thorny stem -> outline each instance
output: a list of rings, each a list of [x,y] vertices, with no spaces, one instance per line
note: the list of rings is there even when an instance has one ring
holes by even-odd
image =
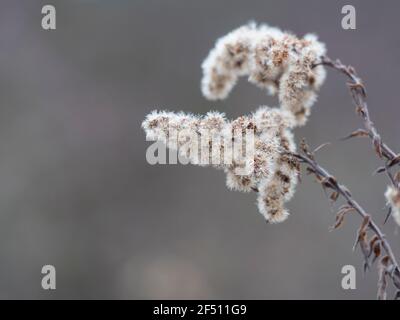
[[[369,111],[366,100],[366,90],[361,78],[359,78],[354,68],[350,66],[346,66],[340,62],[340,60],[333,61],[328,57],[321,57],[321,62],[314,66],[321,65],[330,67],[340,72],[349,78],[351,80],[347,84],[350,90],[353,102],[355,104],[357,113],[362,117],[366,133],[371,140],[377,154],[380,158],[384,157],[388,161],[393,161],[398,155],[386,144],[382,140],[381,136],[375,126],[370,117]],[[398,188],[400,190],[398,183],[394,183],[394,180],[389,171],[386,163],[385,165],[386,171],[394,187]]]
[[[337,181],[328,171],[319,165],[311,154],[296,154],[298,153],[292,155],[297,158],[302,162],[307,164],[311,168],[313,173],[318,177],[328,181],[329,187],[335,191],[346,199],[348,205],[352,207],[363,219],[369,219],[369,227],[375,235],[379,238],[386,253],[389,256],[394,268],[392,272],[388,273],[398,290],[399,289],[396,285],[400,283],[400,270],[396,258],[390,245],[385,235],[371,217],[363,208],[352,196],[348,189]]]

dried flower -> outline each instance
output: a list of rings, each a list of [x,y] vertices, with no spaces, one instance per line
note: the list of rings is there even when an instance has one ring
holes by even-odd
[[[242,116],[232,121],[227,121],[224,114],[216,112],[210,112],[202,117],[188,114],[159,111],[154,111],[148,115],[142,125],[146,133],[148,139],[162,141],[170,148],[177,150],[193,164],[202,165],[210,165],[225,171],[227,175],[226,184],[229,189],[245,192],[251,191],[256,189],[260,190],[258,203],[260,211],[268,221],[275,222],[283,221],[288,215],[284,207],[284,203],[289,200],[294,191],[297,180],[297,169],[292,160],[286,153],[295,151],[295,145],[290,129],[294,124],[295,120],[292,114],[286,111],[267,107],[260,107],[256,112],[247,116]],[[273,202],[267,191],[273,189]]]
[[[317,40],[315,35],[309,34],[300,39],[289,33],[264,25],[257,26],[253,23],[241,27],[220,38],[205,60],[202,66],[203,70],[202,89],[204,96],[213,100],[226,98],[240,76],[249,76],[249,81],[266,90],[273,95],[278,93],[281,107],[295,115],[296,125],[304,125],[310,113],[310,109],[316,99],[316,93],[324,81],[325,77],[325,70],[321,65],[315,66],[319,61],[320,57],[325,54],[325,46]]]
[[[378,157],[388,161],[375,172],[387,172],[393,186],[388,186],[385,196],[395,222],[400,225],[400,171],[392,176],[388,169],[400,163],[400,155],[394,152],[384,143],[370,118],[366,101],[366,90],[354,68],[342,64],[339,60],[333,61],[325,56],[325,46],[311,33],[300,39],[291,34],[268,26],[251,23],[235,30],[218,40],[203,64],[202,92],[206,97],[213,100],[226,98],[240,76],[248,76],[249,81],[279,97],[280,109],[261,107],[251,115],[240,117],[232,121],[226,120],[225,115],[217,112],[210,112],[201,117],[188,114],[156,111],[148,115],[142,125],[149,139],[164,141],[170,148],[176,149],[194,164],[211,165],[226,171],[228,188],[245,192],[252,190],[258,191],[258,209],[270,223],[282,222],[290,215],[284,204],[293,196],[298,179],[300,162],[307,166],[307,172],[314,175],[325,191],[331,191],[330,199],[335,202],[342,197],[346,203],[337,211],[335,223],[331,230],[339,228],[349,212],[357,212],[363,219],[358,231],[354,248],[360,248],[364,258],[364,272],[377,260],[379,273],[378,290],[378,299],[386,299],[387,278],[391,278],[396,290],[395,299],[400,298],[400,270],[391,246],[375,221],[354,199],[349,190],[317,162],[315,155],[325,144],[311,151],[304,141],[301,145],[302,154],[297,153],[291,129],[297,126],[304,125],[317,96],[317,92],[325,78],[324,65],[338,70],[349,78],[348,84],[357,113],[363,118],[365,128],[355,131],[346,138],[362,136],[370,137]]]
[[[235,84],[239,76],[245,75],[249,73],[250,54],[254,38],[257,33],[255,25],[251,25],[243,26],[233,31],[221,39],[217,40],[215,47],[212,49],[202,65],[204,75],[202,81],[202,89],[205,96],[210,99],[225,99]]]
[[[218,40],[202,65],[203,70],[202,89],[204,95],[210,99],[223,99],[227,97],[240,76],[248,76],[251,82],[273,94],[279,94],[280,108],[261,107],[252,114],[240,117],[232,121],[227,121],[224,114],[212,111],[201,117],[189,114],[155,111],[148,115],[142,125],[149,139],[163,141],[169,148],[176,149],[193,164],[202,165],[210,165],[225,171],[227,176],[226,183],[229,189],[245,192],[258,189],[258,204],[259,210],[267,220],[274,223],[283,221],[289,214],[284,205],[293,196],[298,177],[298,162],[290,155],[296,148],[291,129],[305,123],[316,98],[316,92],[324,81],[325,73],[322,66],[315,66],[326,49],[313,34],[300,39],[291,34],[268,26],[251,23],[235,30]]]

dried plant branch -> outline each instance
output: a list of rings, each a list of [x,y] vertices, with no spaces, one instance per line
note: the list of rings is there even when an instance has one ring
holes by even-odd
[[[334,69],[342,73],[350,80],[347,84],[351,94],[353,102],[356,107],[356,111],[361,117],[363,119],[364,129],[360,129],[356,130],[346,137],[345,139],[356,137],[362,137],[366,136],[370,138],[376,153],[380,159],[384,160],[384,165],[376,170],[376,173],[386,172],[391,184],[393,191],[388,192],[387,194],[392,193],[393,197],[388,199],[388,202],[393,202],[393,198],[397,198],[400,193],[400,178],[395,177],[390,171],[390,168],[400,164],[400,154],[395,153],[387,144],[383,142],[380,134],[371,119],[366,99],[366,89],[361,78],[357,74],[353,67],[344,65],[338,60],[334,61],[328,57],[322,56],[320,62],[314,66],[323,65]],[[385,220],[391,215],[393,211],[398,212],[391,207]],[[395,217],[395,220],[399,220],[399,217]]]
[[[340,195],[345,199],[346,204],[340,208],[337,214],[335,225],[331,228],[336,229],[341,226],[347,213],[353,211],[357,212],[363,220],[357,234],[355,248],[359,245],[364,256],[364,270],[366,271],[371,265],[370,259],[371,255],[374,255],[372,263],[382,255],[381,248],[384,250],[385,254],[381,259],[378,267],[380,276],[380,280],[378,286],[378,298],[386,298],[386,276],[389,276],[398,292],[400,289],[400,270],[396,258],[390,245],[385,235],[371,216],[367,212],[353,197],[350,191],[343,185],[338,182],[336,178],[332,175],[316,161],[314,153],[310,151],[304,140],[301,146],[302,153],[297,153],[291,154],[307,167],[307,172],[313,174],[324,189],[329,189],[333,191],[331,199],[336,201]],[[368,231],[370,231],[374,234],[368,243]],[[396,297],[399,295],[396,292]]]
[[[247,76],[250,82],[278,96],[280,108],[274,109],[263,106],[253,113],[230,121],[221,113],[210,112],[203,116],[162,111],[155,111],[147,116],[142,125],[149,139],[163,141],[169,148],[176,149],[195,165],[212,165],[227,172],[227,186],[231,189],[246,192],[253,190],[258,193],[258,206],[266,221],[275,223],[284,221],[289,214],[284,205],[293,195],[297,183],[300,178],[300,163],[305,164],[307,172],[315,176],[332,203],[344,198],[346,203],[338,209],[332,231],[343,225],[346,215],[356,211],[362,219],[353,249],[359,247],[364,257],[364,271],[368,270],[375,261],[379,260],[378,299],[386,299],[387,277],[391,279],[397,291],[396,298],[400,298],[400,269],[388,240],[372,218],[353,197],[348,189],[337,181],[329,172],[317,163],[314,154],[327,144],[321,145],[312,152],[304,141],[301,146],[301,153],[296,153],[292,129],[305,124],[311,111],[311,106],[315,103],[318,91],[325,79],[325,65],[343,73],[349,80],[347,84],[357,112],[363,120],[364,128],[355,131],[345,138],[369,137],[377,155],[384,163],[375,173],[386,173],[391,183],[385,194],[394,220],[400,225],[400,171],[392,174],[391,169],[400,164],[400,154],[396,154],[382,139],[370,116],[366,100],[366,89],[353,67],[344,65],[338,60],[334,61],[325,56],[326,52],[325,46],[313,33],[300,38],[267,25],[250,23],[231,32],[217,40],[216,44],[202,64],[203,73],[202,90],[205,97],[211,100],[225,99],[236,84],[239,77]],[[242,137],[244,133],[254,137],[254,153],[234,155],[230,144],[236,141],[243,147]],[[236,171],[249,166],[254,170],[244,175]],[[204,154],[206,159],[220,160],[223,153],[224,161],[202,161]],[[214,144],[215,140],[224,140],[223,144]],[[206,141],[198,147],[198,139]],[[225,161],[229,157],[233,161]]]
[[[349,137],[362,136],[368,135],[372,141],[377,154],[380,158],[384,157],[387,161],[392,161],[400,155],[395,153],[387,144],[383,142],[381,136],[370,117],[369,111],[366,100],[366,89],[361,78],[359,78],[354,68],[350,66],[346,66],[338,60],[334,61],[327,57],[323,56],[320,63],[314,65],[322,65],[330,67],[340,72],[349,78],[350,82],[347,83],[352,96],[353,101],[356,107],[356,111],[363,119],[365,130],[360,129],[352,133]],[[395,164],[400,164],[400,158],[399,161]]]

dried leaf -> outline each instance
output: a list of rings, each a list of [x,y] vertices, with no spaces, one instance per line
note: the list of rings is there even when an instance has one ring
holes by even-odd
[[[363,230],[359,235],[359,242],[362,253],[364,257],[364,272],[366,272],[369,267],[369,260],[368,258],[370,254],[370,248],[368,242],[367,236],[367,232]]]
[[[376,235],[374,235],[371,239],[369,245],[370,243],[370,255],[373,251],[373,248],[376,242],[379,241],[379,237]]]
[[[333,191],[330,197],[330,199],[334,202],[336,202],[339,196],[339,193],[337,191]]]
[[[353,207],[347,206],[342,206],[337,213],[336,216],[335,224],[331,227],[330,226],[330,231],[332,231],[339,228],[343,225],[345,216],[348,213],[355,210]]]
[[[357,234],[355,242],[353,246],[352,250],[355,251],[358,245],[359,241],[359,234]]]
[[[343,225],[344,219],[344,215],[338,215],[337,214],[335,223],[331,228],[330,226],[330,231],[332,231],[336,229],[337,229]]]
[[[369,135],[368,131],[361,129],[359,129],[354,131],[348,135],[340,139],[344,141],[355,137],[368,137]]]
[[[392,207],[389,207],[389,208],[388,212],[386,216],[383,224],[386,224],[388,220],[392,214]]]
[[[381,138],[379,136],[375,136],[373,139],[373,143],[374,145],[375,151],[380,158],[382,158],[383,157],[382,150]]]
[[[360,231],[366,231],[370,223],[370,219],[371,219],[370,215],[367,215],[365,216],[360,228]]]
[[[373,175],[375,175],[379,173],[385,172],[386,171],[386,167],[383,166],[378,168],[373,172]]]
[[[387,255],[383,257],[382,258],[380,262],[380,265],[386,269],[388,266],[390,261],[390,257]]]
[[[316,174],[315,170],[310,167],[307,167],[306,170],[306,172],[308,175],[312,174]]]
[[[374,256],[372,261],[372,265],[376,260],[381,254],[381,246],[380,242],[378,242],[373,246],[373,250]]]
[[[332,143],[329,142],[322,144],[316,148],[315,148],[313,152],[314,154],[322,149],[327,146],[331,144]]]
[[[367,229],[369,225],[370,220],[370,216],[368,215],[366,215],[359,229],[358,230],[356,240],[353,246],[353,250],[354,252],[358,244],[360,243],[361,246],[364,246],[366,244],[360,242],[366,241],[367,233]]]
[[[378,273],[379,277],[378,282],[378,288],[377,299],[380,300],[386,300],[387,276],[387,268],[389,264],[390,260],[390,257],[386,255],[381,259],[379,264],[378,267]]]
[[[388,167],[391,167],[400,163],[400,154],[399,154],[388,162]]]
[[[321,183],[324,187],[328,188],[332,188],[332,189],[336,186],[337,182],[335,178],[333,176],[329,176],[321,179]]]

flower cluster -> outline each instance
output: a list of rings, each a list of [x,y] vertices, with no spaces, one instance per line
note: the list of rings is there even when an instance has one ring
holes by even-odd
[[[154,111],[148,115],[142,125],[149,140],[156,140],[164,142],[169,148],[178,150],[179,154],[187,158],[192,164],[201,165],[209,165],[224,170],[228,176],[226,182],[229,189],[245,192],[253,190],[259,190],[258,205],[260,211],[269,222],[281,222],[289,215],[283,204],[292,197],[297,180],[298,169],[296,162],[285,152],[295,152],[295,146],[292,135],[289,129],[294,126],[295,120],[292,114],[284,110],[260,107],[256,112],[247,116],[242,116],[232,121],[228,121],[223,113],[211,112],[202,117],[189,114],[160,111]]]
[[[387,202],[390,207],[392,216],[396,223],[400,226],[400,190],[392,186],[388,186],[387,191],[386,189],[385,195]]]
[[[281,30],[264,25],[257,26],[253,23],[241,27],[220,38],[202,65],[203,70],[202,89],[204,96],[213,100],[226,98],[240,76],[248,76],[249,81],[266,90],[272,95],[278,94],[281,107],[293,113],[296,118],[296,126],[304,125],[310,113],[310,110],[316,99],[316,93],[325,79],[325,71],[322,65],[315,66],[319,61],[320,57],[325,54],[325,46],[312,34],[308,34],[302,39]]]
[[[226,183],[229,189],[245,192],[258,191],[257,207],[268,222],[275,223],[285,220],[289,214],[284,204],[293,196],[298,179],[298,162],[291,154],[297,150],[291,130],[305,123],[316,98],[316,92],[324,81],[325,73],[321,65],[316,66],[321,55],[325,54],[325,46],[313,35],[308,35],[301,39],[277,29],[262,25],[249,24],[238,29],[219,39],[202,66],[203,70],[202,89],[204,95],[210,99],[225,99],[240,76],[248,76],[249,80],[270,93],[279,95],[280,108],[261,107],[254,113],[229,121],[222,113],[210,112],[203,116],[162,111],[154,111],[148,115],[142,124],[148,139],[161,141],[194,164],[199,165],[209,165],[224,170],[227,176]]]

